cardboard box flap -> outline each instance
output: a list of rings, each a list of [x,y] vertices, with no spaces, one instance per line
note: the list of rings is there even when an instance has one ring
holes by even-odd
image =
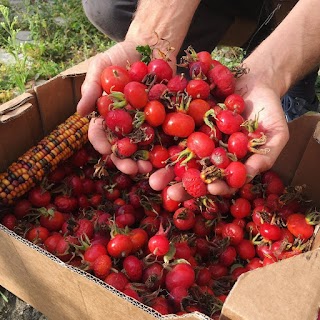
[[[320,283],[320,248],[267,266],[242,275],[239,278],[225,302],[222,311],[223,315],[221,319],[244,320],[302,320],[312,320],[317,319],[318,311],[320,304],[320,286],[317,285]]]
[[[34,95],[31,93],[25,93],[21,95],[20,95],[9,101],[1,105],[0,106],[0,122],[5,122],[9,121],[9,120],[17,117],[21,114],[25,112],[27,110],[32,107],[32,104],[27,102],[33,99]]]
[[[286,184],[296,184],[297,180],[294,179],[297,168],[302,168],[301,163],[302,159],[306,156],[305,152],[313,146],[317,144],[313,136],[314,136],[317,125],[320,120],[320,114],[308,113],[303,116],[292,121],[289,124],[290,139],[285,147],[279,156],[276,162],[273,167],[274,170],[279,173],[282,178]],[[305,171],[313,180],[313,172],[309,168]],[[319,149],[319,146],[316,148]],[[320,189],[319,194],[320,196]]]
[[[162,316],[157,312],[120,292],[87,273],[66,264],[37,246],[32,244],[0,225],[0,239],[2,244],[0,248],[0,264],[4,266],[9,259],[13,267],[5,269],[1,275],[1,285],[30,304],[51,319],[61,319],[68,320],[81,319],[85,320],[100,319],[127,319],[129,314],[139,314],[139,320],[172,319],[199,320],[205,320],[209,318],[198,312],[179,317],[175,315]],[[37,260],[33,257],[37,251]],[[142,308],[145,312],[138,312]],[[49,295],[51,299],[46,299]]]
[[[97,319],[126,319],[128,314],[134,314],[140,308],[136,305],[127,301],[128,297],[124,298],[124,294],[120,295],[115,293],[115,289],[112,291],[106,289],[106,284],[98,286],[96,282],[101,282],[100,280],[92,281],[89,275],[82,271],[76,272],[75,269],[54,258],[48,258],[39,247],[32,245],[33,250],[28,250],[32,244],[22,239],[10,231],[5,233],[3,228],[0,224],[0,237],[1,241],[0,252],[0,261],[1,265],[5,265],[7,260],[14,264],[12,268],[6,268],[1,275],[2,285],[13,293],[29,303],[38,310],[43,313],[50,319],[62,319],[67,320],[82,319],[86,320]],[[144,307],[150,309],[149,313],[145,312],[139,319],[144,320],[149,320],[156,319],[155,312],[146,306]],[[35,260],[34,256],[35,251],[42,251]],[[48,295],[51,299],[47,299]]]
[[[37,86],[34,89],[36,93],[40,112],[43,130],[45,135],[49,134],[53,130],[66,119],[74,113],[76,108],[76,102],[74,98],[74,87],[73,78],[64,78],[60,77],[56,77],[50,80],[44,84]]]
[[[20,156],[39,141],[44,136],[41,119],[39,112],[37,101],[34,95],[27,95],[32,99],[16,109],[11,111],[6,114],[0,115],[0,156],[0,172],[4,172],[12,162],[16,161]]]
[[[13,119],[19,116],[33,106],[31,103],[28,103],[23,105],[18,108],[6,113],[7,114],[0,115],[0,122],[3,123],[4,123]]]
[[[317,122],[314,131],[309,140],[305,140],[305,150],[301,158],[298,166],[295,171],[294,175],[291,182],[292,185],[306,185],[306,194],[309,199],[313,199],[314,204],[318,207],[320,207],[320,190],[319,186],[320,176],[319,164],[320,154],[320,122]]]

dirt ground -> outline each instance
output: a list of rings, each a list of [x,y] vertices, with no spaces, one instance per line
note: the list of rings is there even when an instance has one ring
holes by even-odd
[[[0,295],[0,320],[47,320],[47,318],[28,304],[18,298],[3,288],[0,289],[4,297]]]

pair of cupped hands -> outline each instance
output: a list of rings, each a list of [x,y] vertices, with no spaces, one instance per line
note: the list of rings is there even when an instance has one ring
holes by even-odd
[[[277,94],[268,81],[265,80],[265,75],[260,72],[258,67],[259,59],[250,56],[242,63],[249,71],[237,79],[236,86],[236,92],[242,95],[246,103],[246,107],[243,117],[246,119],[254,119],[259,113],[259,123],[262,126],[267,137],[267,141],[263,148],[269,148],[269,152],[265,154],[253,154],[246,160],[245,164],[247,171],[247,183],[251,180],[258,174],[271,168],[287,142],[289,136],[287,123],[281,106],[279,94]],[[83,116],[87,115],[96,109],[96,101],[102,94],[102,89],[100,81],[100,76],[105,67],[112,65],[126,66],[128,62],[131,63],[140,59],[140,53],[136,50],[137,44],[133,42],[124,41],[115,45],[106,51],[98,54],[90,59],[87,73],[81,91],[82,96],[78,104],[77,109],[78,113]],[[90,123],[88,134],[89,140],[95,149],[102,155],[110,154],[111,159],[119,170],[123,171],[122,167],[129,168],[133,172],[139,172],[140,168],[139,159],[136,163],[134,160],[129,159],[130,162],[128,167],[128,159],[119,159],[112,153],[110,144],[107,139],[102,118],[93,118]],[[163,179],[163,172],[156,171],[152,173],[149,179],[150,185],[159,191],[165,188],[170,180],[171,182],[172,173],[169,168],[166,174],[167,178]],[[207,185],[209,193],[215,195],[223,195],[234,194],[237,190],[229,187],[223,180],[219,179]],[[171,199],[180,202],[185,200],[189,197],[181,183],[176,183],[168,188],[167,193]],[[174,71],[176,70],[176,59],[172,54],[170,57],[170,63]],[[123,172],[129,174],[131,172]],[[123,161],[126,161],[125,166]]]

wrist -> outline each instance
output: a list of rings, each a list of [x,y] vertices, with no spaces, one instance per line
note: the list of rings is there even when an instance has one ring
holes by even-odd
[[[140,0],[135,16],[130,26],[126,36],[126,41],[133,41],[141,45],[149,45],[165,52],[170,48],[171,56],[176,56],[188,31],[193,16],[201,0],[172,0],[160,1]]]
[[[244,60],[244,67],[248,69],[249,73],[245,76],[252,81],[262,86],[269,88],[274,92],[281,98],[287,91],[291,85],[293,81],[291,73],[284,69],[283,69],[281,65],[277,64],[279,62],[277,58],[270,54],[270,51],[263,49],[263,45],[255,50],[248,58]],[[265,52],[269,54],[265,57]]]

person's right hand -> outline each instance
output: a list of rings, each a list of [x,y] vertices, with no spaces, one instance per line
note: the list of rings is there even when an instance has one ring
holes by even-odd
[[[115,45],[106,51],[98,54],[90,59],[87,73],[81,88],[82,96],[78,104],[77,109],[78,113],[83,116],[87,115],[96,109],[96,101],[103,93],[103,91],[100,80],[100,75],[105,68],[112,65],[126,67],[128,63],[132,63],[141,59],[140,53],[135,49],[139,45],[146,45],[126,40]],[[107,138],[103,119],[98,117],[99,118],[92,118],[89,125],[88,136],[89,140],[95,149],[102,155],[107,155],[111,154],[111,146]],[[139,172],[142,173],[149,167],[148,163],[141,161],[136,162],[131,159],[119,159],[113,155],[112,159],[116,167],[125,174],[134,175]],[[174,70],[175,68],[175,57],[172,52],[170,58],[171,59],[170,63]],[[155,50],[154,55],[156,58],[159,51]]]
[[[124,41],[115,45],[106,51],[95,56],[89,59],[89,64],[87,73],[84,81],[81,88],[81,93],[82,95],[77,107],[78,113],[83,116],[86,115],[95,110],[95,104],[97,100],[102,94],[102,89],[100,81],[100,76],[103,70],[107,67],[113,65],[117,65],[125,67],[129,61],[131,63],[140,59],[140,55],[136,49],[137,45],[138,44],[134,42]]]
[[[78,113],[83,116],[87,115],[96,109],[96,101],[103,93],[103,91],[100,80],[100,76],[103,70],[108,66],[115,65],[125,67],[128,63],[131,63],[140,59],[140,55],[136,49],[137,43],[130,41],[124,41],[115,45],[106,51],[98,54],[90,59],[87,73],[81,88],[82,96],[78,104],[77,109]],[[97,118],[92,118],[89,125],[88,134],[88,138],[95,150],[97,150],[102,155],[111,155],[111,145],[108,141],[103,118],[99,117]],[[139,168],[138,163],[131,159],[119,159],[113,155],[112,161],[118,169],[127,174],[134,175],[139,172]]]

